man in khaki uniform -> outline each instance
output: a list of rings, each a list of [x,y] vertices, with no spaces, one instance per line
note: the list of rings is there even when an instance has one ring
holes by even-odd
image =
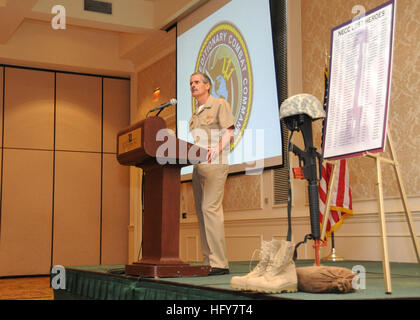
[[[196,144],[208,150],[207,162],[195,165],[193,170],[192,181],[197,214],[199,223],[204,263],[211,266],[210,275],[218,275],[230,273],[226,253],[224,226],[224,218],[222,204],[225,184],[228,172],[228,154],[233,137],[234,123],[230,105],[225,99],[210,96],[211,82],[207,75],[200,73],[194,73],[190,79],[190,88],[192,95],[197,101],[197,107],[192,116],[189,124],[190,130]]]

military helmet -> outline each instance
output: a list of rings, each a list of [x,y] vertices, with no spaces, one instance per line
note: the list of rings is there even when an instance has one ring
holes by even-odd
[[[296,115],[303,114],[307,114],[313,120],[326,117],[326,114],[324,110],[322,105],[318,99],[312,95],[302,93],[304,94],[298,94],[288,98],[281,104],[280,111],[280,119]]]

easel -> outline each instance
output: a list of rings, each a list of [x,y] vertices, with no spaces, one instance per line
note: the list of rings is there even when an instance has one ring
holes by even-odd
[[[420,264],[420,246],[417,237],[414,224],[408,202],[398,163],[389,132],[387,134],[387,139],[390,147],[391,159],[385,158],[379,154],[365,153],[364,156],[374,159],[376,163],[377,175],[377,183],[378,205],[381,234],[383,254],[383,264],[385,288],[385,292],[388,294],[392,294],[390,269],[388,251],[388,244],[387,239],[383,191],[382,172],[382,168],[381,166],[382,162],[390,164],[394,167],[398,183],[399,189],[405,212],[417,258],[418,263]],[[330,210],[331,193],[332,181],[334,181],[336,168],[336,162],[330,162],[333,166],[331,177],[328,188],[328,192],[326,202],[326,208],[323,219],[323,226],[321,235],[321,239],[325,238],[326,227]]]

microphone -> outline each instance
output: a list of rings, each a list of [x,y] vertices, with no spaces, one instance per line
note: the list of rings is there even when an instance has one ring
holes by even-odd
[[[151,112],[163,109],[171,105],[173,105],[177,104],[177,100],[173,98],[169,101],[161,105],[150,110],[149,112]]]

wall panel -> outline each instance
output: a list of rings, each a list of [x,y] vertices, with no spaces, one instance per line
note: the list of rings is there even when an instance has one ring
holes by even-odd
[[[68,152],[56,152],[55,169],[55,191],[54,214],[54,235],[53,264],[68,265],[91,265],[99,264],[100,254],[100,222],[101,176],[101,155],[96,153]]]
[[[3,164],[1,160],[3,156],[3,100],[4,80],[4,67],[0,67],[0,148],[0,171],[2,170],[2,166]],[[0,209],[0,235],[1,237],[2,227],[2,218],[1,207]],[[1,174],[0,173],[0,188],[2,185],[3,178]],[[0,197],[1,197],[1,193],[0,192]]]
[[[102,99],[101,78],[99,77],[61,73],[57,73],[56,96],[56,149],[61,150],[86,151],[97,152],[101,152],[101,132],[102,110]]]
[[[23,69],[6,67],[6,88],[4,118],[4,146],[8,148],[23,148],[53,150],[54,120],[54,73],[50,72],[27,69]]]
[[[0,139],[2,139],[3,127],[3,89],[4,81],[3,77],[4,69],[3,67],[0,67]]]
[[[49,151],[25,150],[12,150],[5,149],[4,154],[3,187],[2,202],[2,225],[0,244],[0,276],[39,274],[49,274],[50,270],[51,254],[52,192],[53,152]]]
[[[129,174],[129,167],[121,166],[116,159],[116,139],[118,131],[126,127],[130,124],[130,81],[122,79],[104,78],[103,83],[103,181],[102,206],[102,264],[121,264],[128,263],[128,245],[129,207],[129,189],[130,185]]]
[[[76,265],[123,264],[128,262],[129,188],[129,168],[119,165],[116,159],[116,135],[119,130],[129,125],[130,103],[130,80],[7,66],[0,66],[0,134],[4,123],[4,145],[0,150],[4,154],[2,182],[0,233],[0,276],[49,274],[51,265]],[[4,122],[3,120],[3,81],[5,90]],[[3,69],[6,75],[3,80]]]
[[[116,138],[118,131],[126,127],[130,124],[130,80],[105,78],[103,84],[104,88],[103,99],[103,151],[105,152],[116,153]]]
[[[128,263],[128,237],[129,215],[129,189],[130,185],[129,174],[129,167],[120,165],[117,161],[115,154],[103,154],[103,183],[102,206],[102,264],[123,264]]]

